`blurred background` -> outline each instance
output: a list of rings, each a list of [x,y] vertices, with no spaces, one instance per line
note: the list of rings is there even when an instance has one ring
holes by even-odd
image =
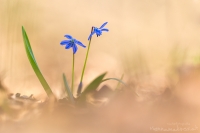
[[[137,71],[140,75],[141,68],[143,71],[142,65],[146,67],[145,72],[149,71],[161,81],[163,77],[173,61],[173,52],[180,59],[184,58],[185,62],[194,63],[198,62],[200,51],[200,0],[128,0],[124,1],[120,0],[76,0],[70,1],[64,0],[50,1],[44,0],[40,1],[28,0],[0,0],[0,71],[6,85],[12,93],[18,92],[28,95],[33,94],[37,96],[46,96],[41,85],[32,69],[25,52],[22,36],[21,28],[24,26],[31,42],[32,48],[41,71],[55,93],[59,96],[62,85],[62,72],[66,73],[68,81],[71,82],[72,50],[65,50],[63,46],[60,46],[60,42],[65,39],[63,35],[69,34],[83,43],[88,46],[88,38],[92,26],[100,27],[105,21],[109,22],[106,26],[110,31],[97,38],[96,36],[93,37],[87,66],[84,81],[85,86],[96,76],[106,71],[108,72],[107,77],[113,77],[120,78],[123,73],[125,74],[125,80],[129,80]],[[82,68],[86,53],[86,49],[79,47],[75,61],[75,78],[76,76],[75,86],[77,87],[80,79]],[[115,86],[117,82],[109,83],[110,86]]]

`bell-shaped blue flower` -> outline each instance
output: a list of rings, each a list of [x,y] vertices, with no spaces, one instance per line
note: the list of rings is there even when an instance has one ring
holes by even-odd
[[[97,37],[101,35],[102,35],[102,31],[104,31],[108,32],[109,30],[105,28],[104,29],[105,25],[109,22],[106,22],[103,24],[102,25],[100,28],[94,27],[93,26],[93,31],[91,33],[88,38],[88,40],[90,40],[92,36],[96,33]]]
[[[69,35],[65,35],[66,38],[70,40],[65,40],[61,41],[60,45],[61,43],[61,45],[65,45],[65,49],[70,49],[72,46],[73,51],[73,55],[74,54],[77,52],[78,48],[76,44],[77,44],[85,48],[86,46],[82,43],[71,36]]]

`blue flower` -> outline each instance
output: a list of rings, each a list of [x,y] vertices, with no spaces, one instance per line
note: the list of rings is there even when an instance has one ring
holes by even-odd
[[[76,44],[77,44],[85,48],[86,46],[82,44],[82,43],[71,36],[69,35],[65,35],[66,38],[70,40],[65,40],[61,41],[60,45],[61,43],[61,45],[65,45],[65,49],[68,49],[72,47],[73,51],[73,55],[74,54],[77,52],[78,48]]]
[[[92,36],[96,33],[97,37],[101,35],[102,35],[102,31],[107,31],[108,33],[109,30],[103,27],[109,22],[105,22],[100,28],[94,27],[93,26],[93,30],[91,34],[89,35],[88,40],[90,40]]]

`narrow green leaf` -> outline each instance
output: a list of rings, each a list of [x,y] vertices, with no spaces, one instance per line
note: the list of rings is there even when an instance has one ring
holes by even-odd
[[[102,74],[93,80],[86,88],[81,94],[79,97],[81,99],[85,98],[86,95],[91,92],[97,89],[98,87],[101,83],[103,79],[106,74],[107,73],[104,73]]]
[[[115,78],[108,78],[101,81],[104,82],[108,80],[115,80],[119,82],[120,83],[125,84],[123,85],[127,86],[122,80]]]
[[[31,65],[39,80],[47,94],[49,96],[53,95],[53,93],[45,79],[42,74],[38,66],[33,53],[28,37],[25,30],[23,26],[22,27],[22,33],[25,47],[27,55]]]
[[[116,89],[117,91],[120,86],[120,83],[119,81],[116,87]],[[123,73],[120,79],[122,82],[124,75]]]
[[[63,72],[63,79],[66,91],[71,102],[74,103],[74,98],[72,93],[71,92],[67,82],[65,74]]]
[[[120,83],[121,83],[127,87],[129,87],[122,81],[123,77],[123,74],[121,78],[122,79],[112,78],[108,78],[101,81],[104,82],[108,80],[115,80],[119,82]],[[134,93],[138,96],[139,96],[136,92]],[[118,87],[117,86],[117,88],[118,88]]]

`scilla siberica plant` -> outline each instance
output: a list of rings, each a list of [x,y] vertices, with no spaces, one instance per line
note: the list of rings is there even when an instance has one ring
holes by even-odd
[[[96,33],[97,37],[101,35],[102,35],[102,31],[107,31],[108,33],[109,30],[104,28],[104,26],[109,22],[105,22],[100,28],[94,27],[92,27],[91,32],[91,33],[88,38],[89,42],[89,43],[86,55],[85,61],[82,72],[81,78],[77,92],[77,95],[81,95],[80,94],[82,90],[82,83],[84,74],[87,61],[90,48],[91,40],[92,40],[92,36]]]
[[[85,88],[83,92],[82,91],[82,87],[85,68],[87,63],[88,55],[90,49],[91,39],[92,41],[92,37],[95,33],[97,36],[97,37],[102,35],[103,30],[104,31],[108,32],[109,30],[103,27],[109,22],[104,22],[100,28],[94,27],[93,26],[90,34],[88,38],[89,42],[85,60],[84,65],[82,71],[81,79],[79,85],[77,92],[77,96],[76,101],[77,101],[80,99],[84,100],[83,99],[85,98],[86,94],[96,89],[100,84],[101,83],[108,80],[116,80],[120,83],[121,83],[125,84],[119,79],[115,78],[111,78],[103,79],[106,74],[107,73],[104,73],[100,75],[96,78]],[[63,74],[64,86],[65,84],[66,91],[68,95],[68,99],[73,103],[75,102],[75,99],[73,95],[74,77],[74,67],[75,55],[78,49],[77,45],[78,45],[84,48],[86,47],[83,43],[78,40],[74,38],[70,35],[65,35],[65,37],[69,40],[64,40],[59,43],[64,46],[65,46],[65,49],[69,49],[72,48],[73,52],[72,74],[72,79],[71,90],[70,87],[68,85],[65,74]],[[38,66],[31,47],[28,37],[24,28],[23,26],[22,28],[22,33],[25,47],[28,59],[29,59],[30,63],[38,78],[42,85],[48,96],[52,96],[55,97],[52,91],[42,74]]]
[[[86,46],[82,44],[82,43],[71,36],[69,35],[65,35],[66,38],[70,40],[65,40],[61,41],[60,45],[61,43],[61,45],[65,45],[65,49],[69,49],[72,48],[73,50],[73,56],[72,71],[72,79],[71,90],[73,93],[73,87],[74,89],[73,85],[74,87],[74,68],[75,54],[77,52],[78,48],[76,44],[77,44],[85,48]]]

